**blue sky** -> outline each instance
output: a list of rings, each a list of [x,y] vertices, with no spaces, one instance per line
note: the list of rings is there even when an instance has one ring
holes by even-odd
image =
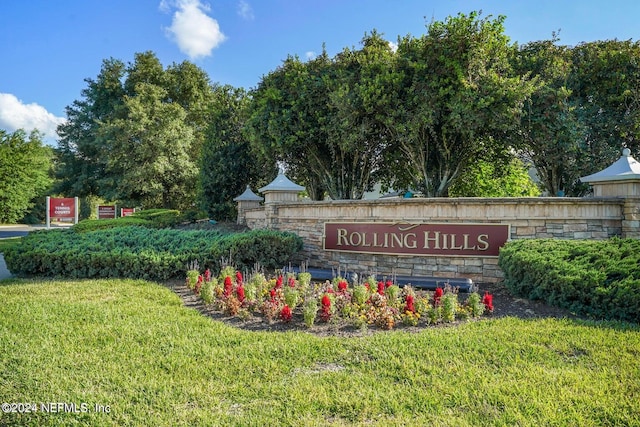
[[[55,126],[65,119],[65,107],[81,97],[81,90],[87,87],[84,79],[97,77],[104,59],[113,57],[127,63],[133,61],[134,53],[152,50],[164,65],[190,60],[207,72],[212,82],[250,89],[258,84],[262,76],[273,70],[290,54],[305,58],[321,51],[324,42],[331,57],[345,47],[358,47],[364,33],[376,29],[391,41],[408,34],[419,36],[426,32],[426,26],[431,19],[442,20],[449,16],[481,9],[484,16],[506,15],[506,33],[513,42],[523,43],[550,38],[553,31],[560,31],[560,44],[575,45],[584,41],[615,39],[639,39],[640,0],[492,0],[141,0],[0,0],[0,128],[11,132],[19,128],[29,130],[35,127],[46,133],[48,142],[55,144]]]

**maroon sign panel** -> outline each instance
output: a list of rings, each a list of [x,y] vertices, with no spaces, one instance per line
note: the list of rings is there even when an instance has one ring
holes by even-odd
[[[98,219],[112,219],[116,218],[116,206],[112,205],[99,205],[98,208]]]
[[[135,208],[121,208],[121,217],[129,216],[133,214],[135,212]]]
[[[62,219],[65,218],[75,218],[75,198],[55,198],[51,197],[49,204],[49,217],[52,218]]]
[[[442,223],[420,224],[394,223],[359,223],[325,223],[324,238],[324,249],[332,251],[411,255],[470,256],[495,257],[499,256],[499,248],[507,242],[510,236],[510,226],[506,224],[456,224]]]

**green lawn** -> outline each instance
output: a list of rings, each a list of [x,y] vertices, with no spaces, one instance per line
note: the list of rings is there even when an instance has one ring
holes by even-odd
[[[38,281],[10,279],[0,283],[0,402],[35,402],[39,412],[28,414],[0,413],[0,425],[228,426],[421,425],[446,426],[640,426],[640,327],[622,324],[550,320],[493,319],[428,329],[418,333],[394,331],[353,338],[319,337],[303,332],[247,332],[204,317],[192,309],[185,308],[173,291],[152,283],[130,280]],[[43,413],[40,403],[75,403],[78,412]],[[109,412],[95,413],[95,405],[109,406]]]

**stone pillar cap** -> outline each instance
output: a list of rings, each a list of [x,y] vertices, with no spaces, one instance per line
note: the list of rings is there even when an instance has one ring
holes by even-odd
[[[264,197],[261,197],[252,192],[249,185],[247,185],[246,190],[240,195],[233,199],[233,200],[237,202],[242,201],[262,201]]]
[[[622,152],[622,156],[610,166],[603,170],[585,177],[580,178],[580,182],[590,183],[608,181],[640,180],[640,163],[633,158],[629,149],[625,148]]]

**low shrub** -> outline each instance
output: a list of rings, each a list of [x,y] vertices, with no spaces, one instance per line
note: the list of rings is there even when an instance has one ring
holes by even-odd
[[[136,212],[132,215],[113,219],[88,219],[81,221],[72,228],[79,232],[89,232],[93,231],[120,227],[137,226],[160,229],[173,227],[183,221],[184,217],[178,210],[160,209],[149,209]]]
[[[565,308],[582,315],[604,319],[640,322],[640,240],[614,238],[598,241],[545,239],[519,240],[509,242],[500,250],[499,265],[505,276],[504,282],[513,294],[527,298],[542,300],[549,304]]]
[[[8,268],[18,276],[40,275],[54,277],[86,278],[115,277],[161,280],[183,278],[193,261],[198,261],[200,266],[217,270],[223,258],[243,269],[249,269],[257,263],[267,268],[273,269],[285,266],[294,254],[302,248],[302,240],[293,233],[260,230],[228,235],[214,230],[185,231],[165,229],[158,230],[141,227],[120,227],[89,232],[79,232],[74,229],[41,230],[33,232],[23,238],[19,244],[9,248],[4,255]]]

